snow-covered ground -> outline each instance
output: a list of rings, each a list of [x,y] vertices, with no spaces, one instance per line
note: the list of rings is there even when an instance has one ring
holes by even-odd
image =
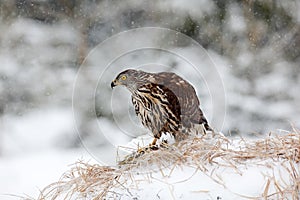
[[[15,199],[15,195],[37,197],[41,189],[50,183],[57,181],[63,172],[67,170],[69,165],[80,159],[93,159],[83,148],[73,149],[67,149],[64,145],[71,136],[70,135],[75,134],[73,123],[72,111],[67,109],[49,108],[48,109],[40,110],[19,116],[6,116],[1,119],[1,151],[2,153],[0,161],[0,199]]]
[[[138,199],[240,199],[259,199],[263,198],[270,199],[278,199],[282,198],[291,199],[300,196],[300,191],[296,189],[295,184],[300,184],[299,177],[300,169],[298,149],[295,149],[296,155],[293,160],[279,158],[276,153],[269,157],[265,155],[261,159],[264,150],[258,150],[261,143],[269,143],[270,150],[265,152],[272,154],[277,149],[273,145],[273,140],[280,146],[289,140],[294,137],[296,143],[299,142],[299,133],[295,135],[284,136],[285,132],[283,135],[264,137],[259,139],[243,138],[226,138],[222,135],[214,138],[209,137],[208,142],[209,147],[202,147],[202,142],[196,145],[199,149],[195,149],[195,153],[185,161],[179,161],[188,155],[190,148],[195,148],[192,142],[187,145],[188,150],[181,155],[177,155],[179,160],[175,161],[171,159],[176,159],[177,149],[170,151],[169,158],[163,157],[169,155],[162,153],[161,158],[159,152],[151,156],[155,161],[148,160],[149,157],[145,156],[144,162],[137,158],[135,162],[139,163],[137,169],[129,164],[129,172],[124,171],[124,181],[120,177],[121,186],[116,186],[117,189],[111,189],[117,194],[107,195],[125,199],[131,199],[135,197]],[[133,150],[151,141],[151,137],[146,135],[133,140],[126,147]],[[228,155],[233,151],[242,151],[253,145],[255,145],[244,152],[249,154],[249,158],[241,156],[233,157],[228,160]],[[200,150],[207,152],[203,155],[196,152]],[[130,176],[130,181],[126,181],[126,173]],[[221,153],[217,151],[219,147],[223,148]],[[282,150],[283,153],[288,153],[289,150]],[[297,147],[297,143],[289,147]],[[207,160],[210,155],[212,157]],[[255,153],[257,147],[256,156]]]
[[[274,163],[271,160],[267,162],[263,162],[254,165],[250,162],[236,168],[217,166],[210,166],[207,172],[200,171],[199,169],[192,167],[184,166],[173,169],[164,169],[148,174],[136,175],[132,175],[132,182],[125,185],[126,189],[124,188],[116,189],[115,192],[121,195],[110,195],[122,199],[131,199],[135,197],[139,199],[182,199],[186,200],[191,199],[212,199],[210,200],[225,199],[237,200],[244,199],[261,199],[265,198],[270,199],[280,199],[280,195],[272,195],[278,192],[276,185],[277,183],[280,187],[291,182],[288,170],[279,164],[273,167]],[[284,195],[286,199],[292,199],[291,195]],[[290,163],[286,162],[287,166]],[[299,171],[299,166],[296,166]]]
[[[70,170],[75,162],[82,160],[89,163],[99,163],[112,166],[116,165],[116,161],[121,160],[130,153],[135,152],[138,147],[146,146],[153,138],[149,135],[140,136],[127,144],[119,140],[120,149],[116,149],[113,145],[109,147],[100,147],[95,149],[85,148],[66,148],[65,141],[72,138],[72,134],[76,134],[72,110],[59,108],[59,109],[52,108],[29,113],[22,116],[7,116],[2,119],[2,152],[6,152],[0,158],[0,193],[1,199],[9,200],[14,199],[19,195],[37,198],[41,189],[59,180],[62,174]],[[116,197],[123,199],[131,199],[135,196],[139,199],[216,199],[242,199],[248,197],[262,198],[264,193],[269,195],[278,192],[276,184],[283,187],[291,183],[290,170],[291,163],[287,160],[277,160],[270,159],[261,161],[257,160],[251,160],[240,165],[229,165],[220,158],[219,163],[215,164],[203,165],[208,168],[200,170],[195,165],[187,166],[176,166],[171,165],[161,169],[156,166],[136,170],[131,176],[131,182],[126,182],[127,190],[123,186],[116,189]],[[229,144],[224,143],[224,147],[237,149],[241,148],[240,138],[231,139]],[[102,130],[113,134],[118,132],[108,122]],[[299,164],[292,163],[299,175]],[[254,142],[253,138],[248,141]]]
[[[0,163],[0,198],[4,200],[11,200],[16,199],[17,196],[22,197],[26,197],[37,198],[41,190],[45,187],[50,183],[58,181],[60,177],[64,172],[68,170],[70,165],[81,158],[91,159],[89,154],[82,150],[78,150],[73,149],[69,150],[55,150],[39,151],[39,150],[35,153],[21,155],[17,156],[9,157],[5,157],[1,158]]]
[[[58,180],[62,173],[70,169],[69,165],[81,159],[95,163],[110,164],[115,163],[117,154],[116,147],[126,145],[130,139],[146,133],[135,117],[130,101],[130,95],[122,88],[112,92],[109,87],[111,79],[119,72],[128,67],[136,67],[151,71],[172,70],[187,79],[194,85],[201,100],[201,106],[212,125],[226,132],[238,130],[243,134],[263,131],[263,133],[278,129],[289,129],[291,124],[300,127],[300,97],[299,93],[300,79],[298,67],[299,60],[289,61],[284,54],[284,48],[298,44],[298,38],[293,38],[298,29],[292,26],[288,32],[267,33],[274,36],[266,45],[254,51],[246,36],[248,26],[259,36],[266,34],[266,28],[260,19],[259,23],[249,24],[243,13],[242,7],[235,2],[228,5],[223,36],[206,49],[187,45],[185,39],[178,41],[178,36],[166,35],[162,37],[155,31],[145,31],[137,37],[119,37],[115,35],[123,30],[146,26],[171,28],[184,25],[187,17],[199,21],[199,25],[195,24],[203,41],[206,34],[213,34],[219,31],[220,24],[207,20],[206,16],[214,17],[213,13],[220,11],[214,1],[192,1],[189,5],[184,1],[167,1],[158,4],[138,2],[133,0],[115,6],[108,1],[92,1],[100,2],[97,7],[84,3],[81,17],[96,15],[95,21],[91,18],[79,25],[74,19],[67,18],[49,23],[11,13],[11,17],[1,16],[10,10],[1,6],[0,22],[0,199],[15,199],[15,195],[38,197],[39,190],[49,184]],[[232,194],[200,172],[190,179],[191,186],[189,195],[184,194],[187,185],[183,182],[173,187],[173,183],[181,180],[193,173],[193,168],[176,169],[175,176],[166,181],[141,182],[140,187],[146,188],[145,193],[135,191],[136,196],[152,195],[156,198],[164,199],[173,195],[183,199],[200,195],[209,199],[225,198]],[[230,179],[226,186],[240,192],[246,188],[246,193],[255,196],[259,190],[265,187],[267,174],[272,172],[262,166],[263,175],[250,165],[240,168],[244,176],[230,175],[232,171],[219,168],[215,170],[226,180]],[[89,52],[88,44],[82,44],[82,32],[78,29],[91,26],[87,36],[90,42],[105,41],[108,48],[104,50],[100,45],[95,47],[87,57],[83,66],[92,69],[83,75],[82,84],[72,107],[73,87],[76,83],[78,69],[77,62],[83,46]],[[295,22],[299,24],[299,3],[291,1],[281,5],[289,11]],[[215,43],[225,45],[232,42],[234,58],[223,56],[213,47]],[[166,50],[162,48],[132,50],[137,46],[165,47],[165,43],[179,45]],[[199,60],[196,71],[189,61]],[[239,183],[245,180],[250,187],[242,187]],[[3,1],[0,6],[7,5],[15,1]],[[262,181],[260,185],[256,185],[255,175]],[[206,192],[210,187],[216,188],[214,193]],[[32,6],[37,2],[42,4],[48,1],[32,1]],[[231,36],[238,38],[236,43],[231,41]],[[177,55],[188,55],[186,60]],[[126,52],[130,46],[132,52]],[[155,174],[160,178],[165,179],[159,174]],[[96,109],[98,113],[90,113]],[[266,42],[263,36],[261,42]],[[197,184],[199,179],[204,181]],[[92,23],[82,24],[88,21]]]
[[[237,138],[229,139],[218,135],[204,139],[196,138],[182,142],[177,145],[152,151],[147,151],[143,154],[137,154],[136,150],[150,143],[152,138],[147,135],[138,137],[122,147],[127,153],[119,166],[105,166],[95,165],[91,162],[81,162],[69,168],[61,183],[51,186],[43,192],[47,199],[57,194],[60,200],[67,195],[73,199],[91,199],[95,198],[106,199],[200,199],[272,199],[296,199],[300,196],[299,185],[299,179],[300,167],[299,162],[300,156],[298,148],[299,139],[299,133],[289,135],[275,135],[264,138],[253,140]],[[271,145],[266,148],[266,144]]]

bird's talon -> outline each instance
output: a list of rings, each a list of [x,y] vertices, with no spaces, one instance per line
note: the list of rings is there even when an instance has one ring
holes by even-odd
[[[154,138],[152,142],[149,146],[155,146],[157,141],[157,138]]]
[[[163,141],[160,145],[160,147],[164,148],[168,148],[169,144],[167,142]]]
[[[151,145],[148,147],[152,150],[158,150],[160,148],[156,145]]]
[[[144,148],[138,148],[137,153],[140,154],[144,154],[146,149]]]

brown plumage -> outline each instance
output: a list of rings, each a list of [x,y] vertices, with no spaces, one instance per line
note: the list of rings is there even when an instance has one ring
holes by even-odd
[[[212,131],[200,108],[200,103],[193,86],[179,76],[174,73],[169,72],[153,73],[149,73],[139,70],[130,69],[121,72],[111,84],[112,88],[118,85],[123,85],[128,88],[132,95],[132,100],[136,113],[143,125],[151,131],[156,139],[154,140],[153,144],[161,137],[162,133],[169,133],[173,135],[177,141],[183,139],[190,133],[199,134],[199,133],[204,134],[208,131]]]

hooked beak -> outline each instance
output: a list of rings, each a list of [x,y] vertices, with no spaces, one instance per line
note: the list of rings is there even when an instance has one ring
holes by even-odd
[[[117,80],[115,80],[111,82],[111,86],[112,90],[115,86],[119,85],[118,84]]]

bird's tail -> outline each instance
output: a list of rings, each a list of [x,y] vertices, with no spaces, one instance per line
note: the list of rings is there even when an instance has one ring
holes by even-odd
[[[207,119],[203,116],[205,115],[202,115],[201,118],[201,125],[202,123],[205,129],[205,131],[214,131],[210,126],[208,123]]]

